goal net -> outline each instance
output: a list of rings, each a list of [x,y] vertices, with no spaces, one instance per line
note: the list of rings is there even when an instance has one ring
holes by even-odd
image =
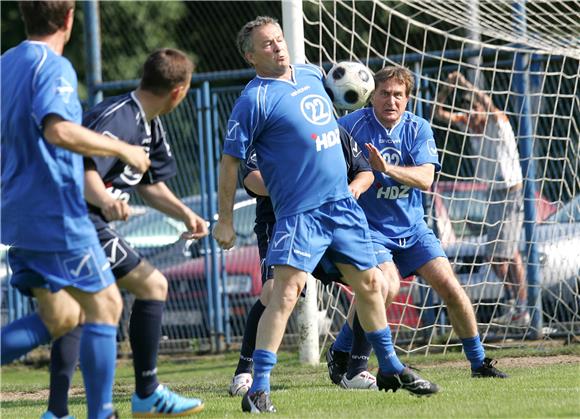
[[[525,340],[539,337],[577,339],[580,332],[580,174],[580,101],[578,93],[580,74],[580,9],[575,1],[544,0],[520,2],[502,0],[460,1],[303,1],[306,59],[328,70],[332,63],[344,60],[360,61],[375,71],[387,65],[404,65],[414,73],[416,81],[408,109],[429,121],[434,130],[442,169],[429,193],[424,193],[426,219],[441,241],[458,279],[473,303],[481,336],[486,345],[520,344]],[[397,348],[404,353],[439,351],[459,346],[459,342],[450,325],[445,304],[421,277],[404,278],[399,296],[387,312]],[[499,167],[476,139],[480,137],[465,126],[475,122],[474,101],[486,96],[500,114],[507,116],[517,147],[511,171],[520,171],[524,187],[522,203],[512,194],[496,195],[493,178]],[[353,295],[348,288],[334,285],[319,291],[319,305],[333,321],[324,343],[334,338],[346,316]],[[521,230],[506,236],[493,236],[497,226],[517,231],[517,222],[496,220],[491,213],[498,203],[504,215],[511,210],[524,221]],[[497,243],[520,251],[522,264],[512,263],[505,273],[502,266]],[[455,71],[464,76],[466,83],[448,77]],[[491,113],[486,112],[482,126],[490,124]],[[464,116],[461,121],[444,117],[451,114]],[[484,167],[496,167],[491,175]]]

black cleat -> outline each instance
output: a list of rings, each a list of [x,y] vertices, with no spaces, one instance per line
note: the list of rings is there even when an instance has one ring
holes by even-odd
[[[268,393],[264,391],[257,391],[251,394],[249,392],[245,394],[242,400],[242,411],[252,413],[275,413],[276,410],[271,401]]]
[[[332,382],[337,385],[340,385],[343,375],[347,372],[349,356],[349,353],[345,352],[337,351],[333,350],[332,345],[328,350],[326,354],[327,365],[329,376]]]
[[[472,377],[477,378],[484,378],[488,377],[497,378],[507,378],[509,377],[506,373],[502,372],[495,368],[497,361],[490,358],[484,358],[483,365],[476,369],[477,370],[472,370]]]
[[[387,392],[391,389],[394,393],[400,388],[404,389],[417,396],[430,396],[440,391],[439,388],[436,384],[422,378],[408,367],[406,367],[400,374],[390,375],[386,375],[380,372],[377,375],[377,383],[378,389]]]

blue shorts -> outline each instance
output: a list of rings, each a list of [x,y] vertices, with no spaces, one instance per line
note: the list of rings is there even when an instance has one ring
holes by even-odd
[[[11,247],[8,252],[8,258],[12,273],[10,284],[26,295],[31,296],[31,288],[46,288],[52,292],[56,292],[65,287],[73,287],[89,293],[95,293],[111,285],[115,281],[110,268],[110,264],[99,243],[88,247],[60,252],[43,252]]]
[[[288,265],[311,274],[327,249],[331,252],[334,261],[355,266],[358,270],[365,270],[375,267],[377,263],[373,253],[370,231],[363,211],[353,198],[349,197],[338,201],[325,203],[318,208],[277,220],[268,251],[267,260],[268,265]]]
[[[103,249],[111,265],[111,269],[116,279],[122,278],[129,273],[139,265],[142,259],[141,255],[136,251],[113,229],[107,226],[97,227],[97,235]]]
[[[403,278],[415,273],[421,267],[431,260],[440,257],[447,258],[439,240],[427,226],[421,226],[415,235],[403,238],[389,239],[373,230],[373,243],[375,256],[379,264],[386,262],[394,262]]]

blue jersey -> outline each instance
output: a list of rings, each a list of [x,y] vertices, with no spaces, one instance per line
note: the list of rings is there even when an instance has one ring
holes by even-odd
[[[362,108],[339,119],[339,123],[349,132],[368,156],[368,152],[363,144],[371,143],[377,148],[388,163],[400,166],[419,166],[425,164],[434,164],[436,172],[440,170],[436,146],[432,129],[427,121],[409,112],[405,112],[396,126],[390,129],[385,128],[377,119],[372,108]],[[390,238],[399,238],[412,236],[418,227],[424,223],[424,212],[421,193],[419,189],[403,185],[381,172],[374,171],[375,181],[371,187],[359,198],[359,202],[365,213],[370,227],[373,234],[378,233]]]
[[[132,145],[140,145],[146,150],[151,161],[151,165],[147,172],[143,174],[136,172],[128,165],[116,157],[94,157],[90,158],[93,162],[110,195],[116,199],[128,201],[131,193],[138,184],[151,184],[166,180],[176,175],[176,165],[160,119],[157,117],[148,122],[144,111],[134,92],[105,99],[86,113],[83,119],[83,125],[102,134],[121,140]],[[98,225],[106,223],[99,208],[89,205],[92,220]]]
[[[78,98],[76,73],[67,59],[54,53],[44,42],[25,41],[1,56],[1,115],[0,119],[2,143],[1,170],[1,236],[2,243],[27,249],[41,251],[64,251],[89,246],[98,242],[94,227],[87,216],[87,208],[83,197],[84,173],[82,156],[49,143],[43,136],[43,123],[46,116],[54,114],[74,123],[81,123],[82,111]]]
[[[359,172],[370,172],[372,169],[367,159],[358,145],[345,129],[339,126],[341,145],[346,164],[347,174],[347,178],[349,185]],[[256,211],[256,224],[263,223],[275,223],[276,220],[270,197],[256,195],[246,187],[246,190],[250,196],[256,197],[257,202]],[[246,161],[242,166],[242,178],[246,178],[251,172],[259,170],[257,163],[256,153],[252,145],[248,151]]]
[[[285,217],[317,208],[323,203],[336,201],[350,196],[347,183],[346,166],[340,144],[340,136],[330,99],[324,89],[320,70],[310,65],[292,65],[292,80],[285,80],[256,77],[246,87],[235,105],[228,123],[223,153],[244,160],[250,144],[255,147],[258,165],[271,198],[277,218]]]

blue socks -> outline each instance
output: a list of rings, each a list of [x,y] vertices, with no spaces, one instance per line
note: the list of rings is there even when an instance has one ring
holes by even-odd
[[[256,349],[253,354],[254,368],[254,378],[253,383],[248,393],[254,393],[257,391],[261,391],[270,392],[270,373],[277,361],[277,357],[275,353],[266,350]]]
[[[400,374],[404,370],[404,366],[398,358],[395,352],[392,340],[390,328],[388,326],[384,329],[366,333],[367,340],[371,343],[377,357],[379,365],[379,372],[388,375]]]
[[[240,354],[240,358],[234,375],[245,373],[252,373],[252,368],[253,362],[252,355],[255,348],[257,330],[259,321],[266,307],[262,303],[259,298],[252,307],[248,315],[246,322]]]
[[[133,361],[135,376],[136,392],[138,397],[143,399],[151,395],[157,388],[159,384],[157,378],[157,359],[159,343],[161,335],[161,327],[163,311],[165,302],[157,300],[137,300],[134,301],[132,309],[129,326],[129,335],[131,347],[133,355]]]
[[[48,404],[48,410],[59,418],[68,416],[68,394],[73,375],[79,358],[80,345],[80,341],[82,333],[82,327],[80,326],[53,342],[51,350],[50,367],[50,390]]]
[[[106,418],[113,413],[112,394],[117,352],[116,341],[116,337],[117,327],[112,325],[89,323],[84,325],[80,345],[80,361],[85,387],[88,410],[88,419],[102,419]]]
[[[470,361],[472,370],[475,370],[483,365],[483,363],[485,356],[485,352],[482,343],[481,344],[479,333],[477,335],[471,338],[461,339],[464,351],[467,358]]]
[[[50,334],[48,330],[37,313],[21,318],[12,322],[1,329],[1,350],[0,355],[1,365],[7,364],[24,355],[39,346],[50,342],[51,338]]]
[[[353,332],[348,323],[349,322],[345,322],[335,341],[332,346],[332,350],[336,351],[349,353],[351,350],[353,342]]]

